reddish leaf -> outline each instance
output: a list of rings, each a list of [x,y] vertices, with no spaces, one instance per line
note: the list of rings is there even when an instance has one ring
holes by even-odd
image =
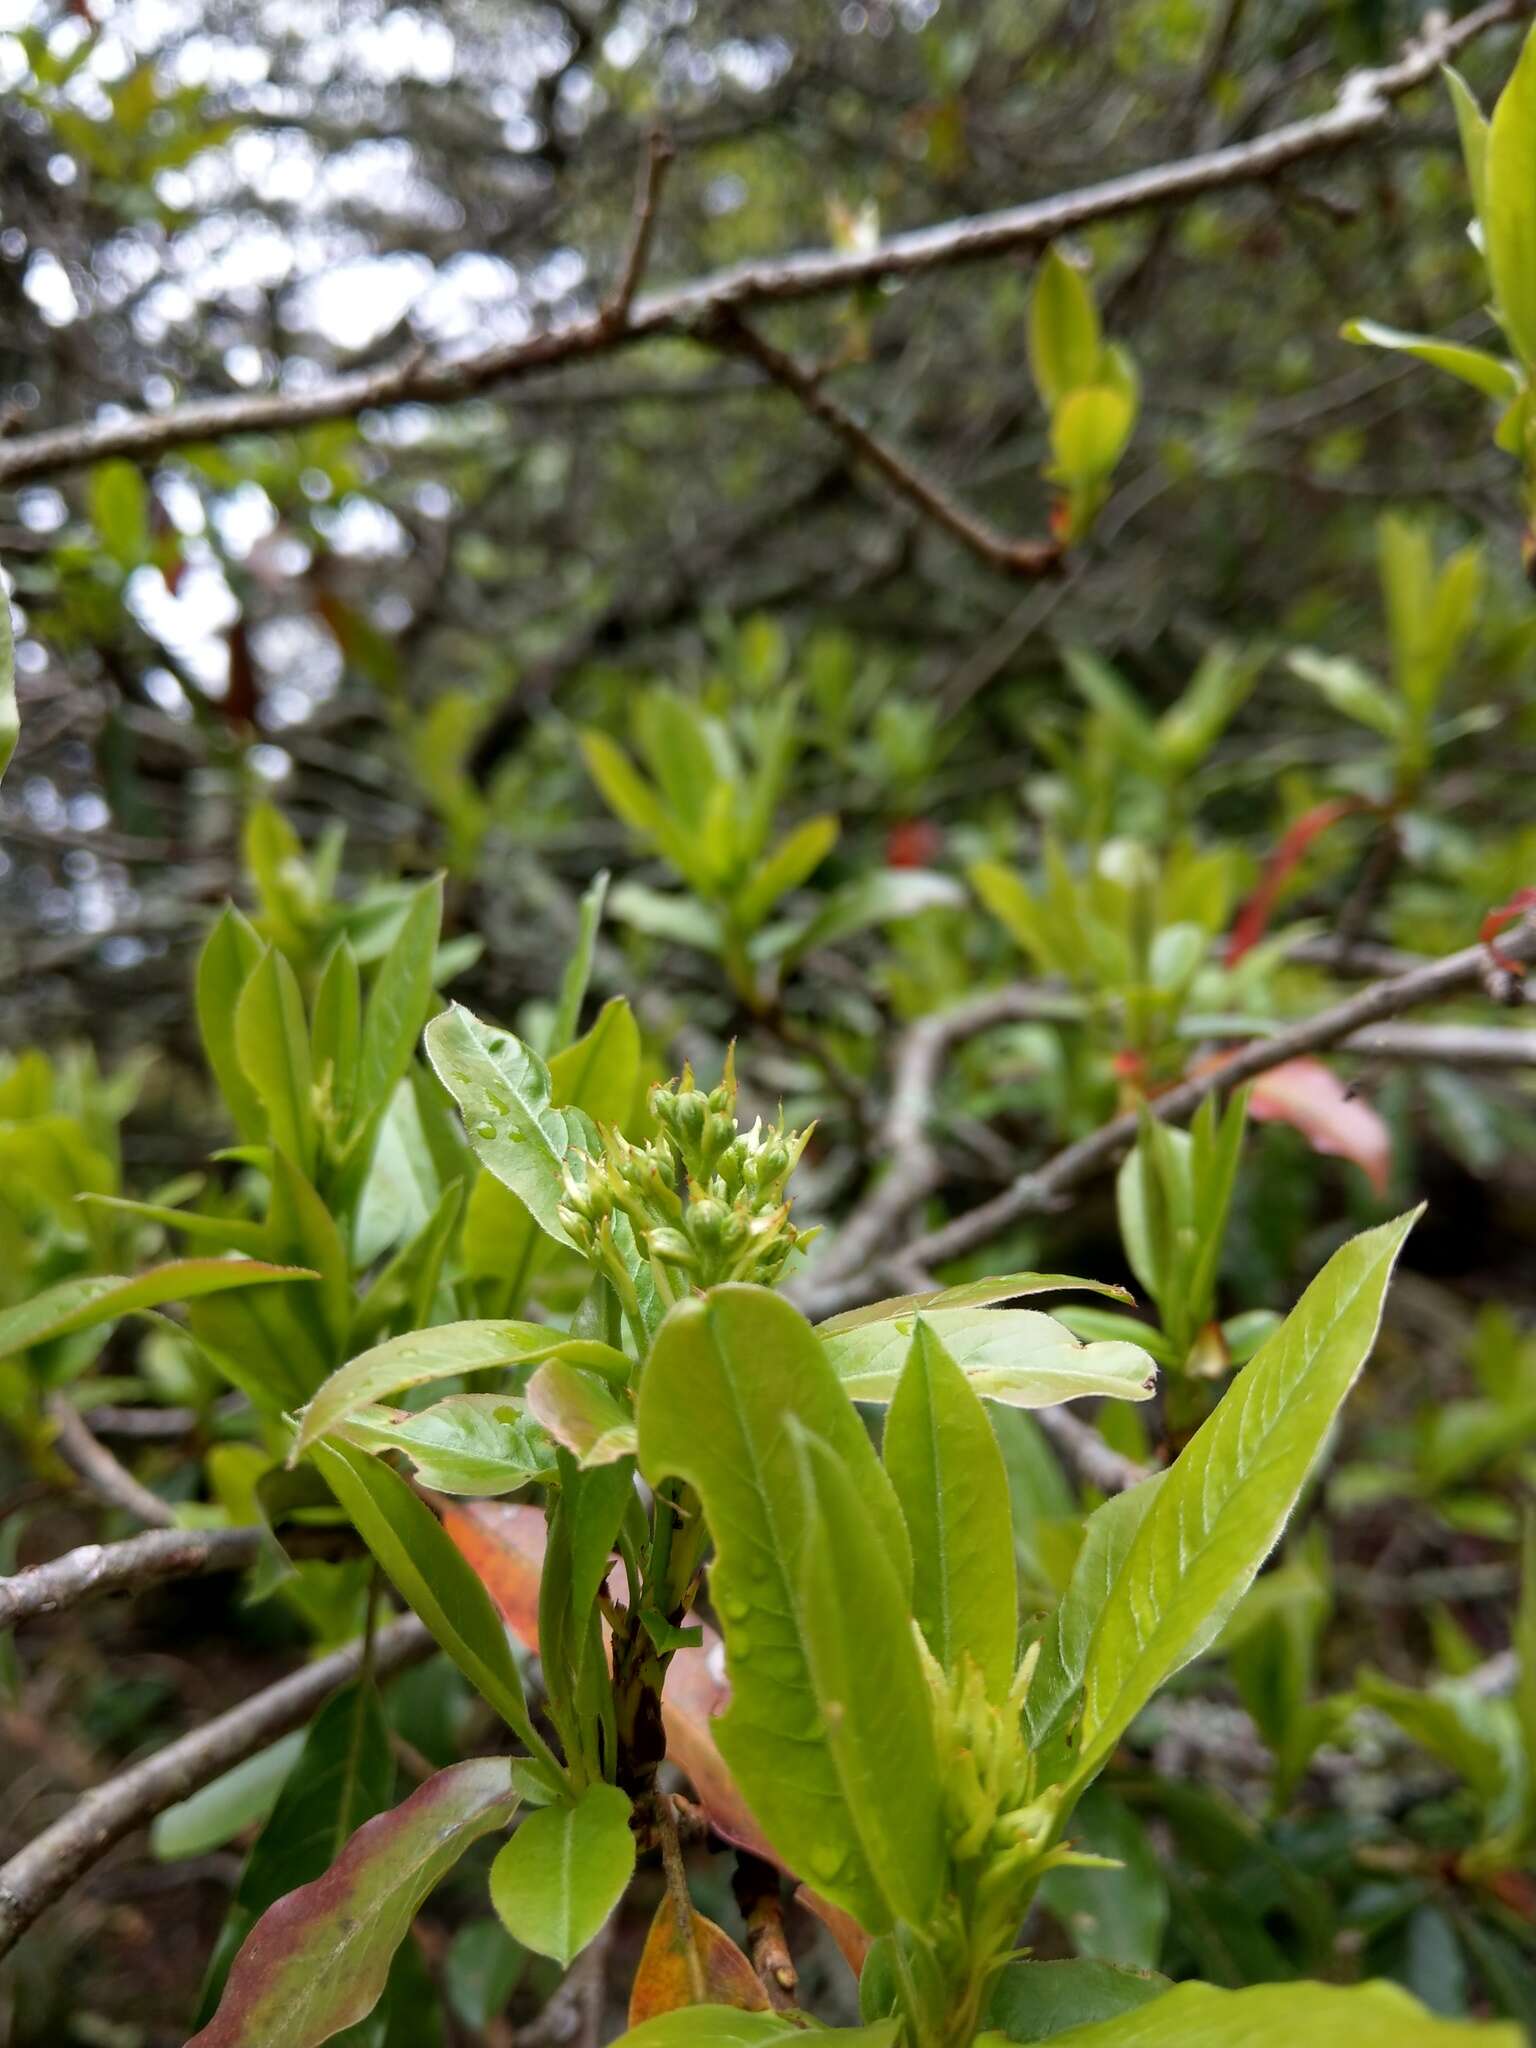
[[[1269,1070],[1254,1082],[1249,1099],[1249,1116],[1258,1121],[1281,1121],[1298,1129],[1317,1153],[1346,1158],[1361,1167],[1377,1194],[1386,1192],[1391,1163],[1391,1138],[1387,1125],[1371,1105],[1349,1094],[1341,1080],[1319,1060],[1299,1057]]]
[[[891,868],[927,868],[933,864],[942,850],[943,838],[940,829],[929,820],[904,820],[891,825],[886,840],[886,865]]]
[[[1300,861],[1312,841],[1345,816],[1363,808],[1361,798],[1347,798],[1328,801],[1306,812],[1290,826],[1265,868],[1257,886],[1239,910],[1228,939],[1223,963],[1232,968],[1265,934],[1283,884]]]
[[[823,1922],[831,1934],[840,1952],[856,1978],[860,1977],[873,1940],[851,1915],[802,1884],[797,1889],[794,1895],[798,1903]]]
[[[442,1518],[444,1528],[486,1588],[514,1635],[530,1652],[537,1653],[539,1587],[547,1538],[547,1527],[543,1511],[539,1507],[482,1500],[464,1500],[445,1507]]]
[[[692,1914],[693,1938],[704,1978],[705,1998],[696,2002],[692,1996],[688,1961],[679,1933],[677,1916],[671,1896],[663,1896],[651,1926],[632,1986],[628,2014],[629,2027],[698,2002],[750,2011],[770,2010],[770,2002],[747,1957],[718,1925],[696,1912]]]
[[[477,1838],[508,1823],[517,1805],[507,1758],[481,1758],[437,1772],[399,1806],[360,1827],[324,1876],[287,1895],[263,1914],[235,1957],[218,2012],[186,2048],[313,2048],[367,2016],[383,1991],[392,1959],[426,1895]]]

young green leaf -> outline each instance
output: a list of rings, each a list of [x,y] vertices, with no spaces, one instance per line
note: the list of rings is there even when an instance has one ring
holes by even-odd
[[[550,1073],[538,1056],[514,1037],[482,1023],[456,1004],[429,1023],[425,1039],[427,1054],[441,1082],[460,1107],[471,1146],[486,1167],[519,1197],[541,1228],[563,1245],[571,1242],[556,1213],[564,1197],[564,1169],[572,1155],[596,1153],[599,1143],[591,1122],[577,1109],[554,1107]]]
[[[1464,161],[1472,194],[1475,215],[1480,219],[1484,211],[1486,191],[1486,166],[1489,124],[1477,100],[1459,73],[1452,66],[1443,66],[1442,72],[1452,99]]]
[[[623,1894],[634,1868],[636,1852],[629,1797],[614,1785],[600,1782],[589,1785],[573,1805],[554,1805],[528,1815],[493,1862],[490,1880],[491,1902],[509,1932],[525,1946],[566,1966],[596,1936]]]
[[[1404,331],[1368,318],[1348,320],[1341,329],[1342,339],[1411,356],[1506,404],[1520,391],[1519,371],[1507,360],[1471,346]]]
[[[376,974],[365,1012],[358,1066],[356,1120],[363,1123],[383,1108],[409,1065],[432,997],[434,963],[443,912],[443,884],[440,875],[416,890],[393,941]]]
[[[312,1060],[317,1080],[328,1093],[329,1105],[338,1130],[344,1134],[350,1126],[357,1095],[359,1053],[362,1025],[360,969],[350,943],[343,935],[328,955],[315,995],[311,1031]]]
[[[885,1931],[897,1919],[921,1928],[930,1920],[947,1875],[943,1805],[929,1691],[911,1634],[911,1608],[890,1558],[871,1529],[863,1501],[847,1468],[830,1448],[790,1416],[785,1425],[799,1457],[803,1538],[799,1567],[799,1618],[802,1643],[825,1726],[825,1745],[838,1777],[842,1805],[826,1816],[827,1835],[802,1839],[792,1861],[807,1871],[820,1894],[850,1911],[872,1875],[879,1901],[866,1900],[856,1915],[870,1932]],[[734,1624],[724,1606],[727,1655],[734,1684],[756,1653],[757,1612]],[[751,1769],[743,1769],[741,1749],[720,1729],[721,1748],[752,1801],[762,1781],[762,1751],[753,1744]],[[782,1773],[788,1762],[781,1745],[777,1767]],[[829,1831],[845,1824],[852,1839]]]
[[[314,1173],[316,1134],[312,1094],[313,1078],[307,1021],[297,979],[284,954],[270,947],[246,980],[235,1006],[234,1041],[241,1069],[261,1102],[272,1143],[290,1156],[306,1175]]]
[[[607,1002],[586,1034],[551,1058],[549,1068],[554,1105],[578,1109],[598,1125],[621,1125],[632,1109],[640,1076],[641,1044],[638,1026],[628,1002],[621,996]]]
[[[546,1434],[521,1414],[522,1398],[504,1395],[453,1394],[417,1412],[368,1407],[351,1415],[341,1429],[348,1441],[368,1452],[401,1451],[411,1460],[420,1483],[433,1490],[461,1497],[493,1497],[511,1493],[530,1483],[551,1481],[556,1470],[554,1448]]]
[[[266,1821],[305,1743],[305,1731],[299,1730],[264,1749],[156,1816],[150,1830],[150,1848],[157,1860],[172,1862],[199,1857],[221,1848],[252,1825]]]
[[[266,1138],[267,1125],[261,1099],[244,1072],[236,1049],[235,1018],[240,994],[262,956],[262,942],[252,925],[233,904],[225,904],[199,955],[196,978],[196,1006],[204,1053],[240,1138],[251,1144]]]
[[[1040,259],[1030,301],[1028,334],[1029,358],[1034,381],[1047,410],[1054,410],[1067,393],[1098,380],[1103,346],[1099,319],[1091,288],[1079,267],[1066,259],[1053,243]]]
[[[839,837],[839,821],[832,815],[820,815],[806,820],[753,869],[734,898],[732,909],[742,930],[754,931],[783,897],[807,881],[831,850]]]
[[[784,1422],[791,1415],[842,1463],[860,1508],[860,1552],[888,1557],[904,1604],[912,1581],[912,1561],[899,1507],[860,1422],[807,1323],[783,1300],[755,1286],[727,1285],[675,1308],[660,1329],[639,1388],[641,1464],[653,1485],[672,1475],[687,1479],[699,1492],[718,1547],[710,1578],[714,1603],[727,1624],[727,1664],[734,1695],[728,1712],[713,1724],[719,1746],[771,1843],[824,1893],[869,1924],[886,1925],[890,1913],[879,1876],[869,1868],[841,1774],[826,1741],[826,1715],[807,1650],[802,1569],[809,1532],[799,1455]]]
[[[1395,1985],[1378,1980],[1350,1987],[1300,1981],[1229,1991],[1198,1983],[1181,1983],[1133,2011],[1052,2036],[1054,2048],[1296,2048],[1296,2043],[1348,2044],[1348,2048],[1521,2048],[1521,2028],[1512,2024],[1477,2025],[1440,2018]]]
[[[934,1657],[952,1674],[968,1656],[983,1671],[989,1696],[1000,1703],[1013,1680],[1017,1650],[1017,1577],[1008,1479],[1001,1452],[980,1399],[924,1318],[918,1318],[906,1364],[891,1401],[882,1444],[883,1460],[906,1519],[914,1556],[913,1610]]]
[[[763,2044],[782,2043],[801,2031],[796,2021],[776,2012],[747,2012],[729,2006],[712,2004],[693,2006],[649,2020],[619,2036],[613,2048],[763,2048]],[[895,2022],[882,2029],[843,2033],[848,2048],[895,2048]]]
[[[311,1453],[331,1489],[398,1592],[415,1611],[453,1661],[537,1758],[551,1763],[549,1751],[530,1724],[521,1682],[504,1628],[488,1594],[434,1516],[405,1480],[387,1465],[344,1444],[326,1443],[315,1445]]]
[[[1091,1779],[1130,1722],[1165,1680],[1213,1637],[1278,1539],[1374,1341],[1395,1259],[1416,1217],[1417,1211],[1357,1237],[1333,1256],[1274,1337],[1265,1344],[1159,1484],[1123,1556],[1088,1646],[1082,1677],[1084,1704],[1075,1785]]]
[[[602,1379],[557,1357],[542,1363],[527,1386],[528,1409],[549,1434],[588,1467],[611,1463],[637,1452],[638,1439],[632,1410],[618,1400]]]
[[[510,1321],[466,1321],[413,1331],[388,1340],[352,1360],[329,1378],[304,1411],[289,1462],[296,1462],[310,1446],[358,1411],[409,1389],[469,1373],[532,1364],[559,1351],[581,1364],[590,1360],[603,1365],[620,1356],[594,1341],[575,1339],[549,1325]]]
[[[826,1339],[868,1324],[941,1309],[973,1309],[1044,1292],[1089,1291],[1129,1303],[1134,1299],[1126,1289],[1117,1285],[1065,1275],[1020,1272],[975,1280],[940,1289],[892,1297],[845,1312],[815,1326],[819,1337]]]
[[[517,1804],[509,1759],[484,1757],[439,1771],[398,1807],[364,1824],[325,1875],[282,1899],[262,1916],[235,1959],[218,2013],[186,2048],[314,2048],[368,2015],[381,1995],[393,1957],[425,1896],[478,1838],[509,1823]]]
[[[1091,1394],[1140,1401],[1151,1397],[1155,1380],[1155,1363],[1139,1345],[1118,1341],[1084,1344],[1056,1319],[1030,1310],[934,1308],[922,1316],[979,1395],[1021,1407],[1043,1407]],[[821,1335],[826,1353],[850,1398],[878,1403],[890,1399],[906,1359],[917,1317],[906,1314]]]
[[[1485,253],[1493,285],[1498,317],[1518,355],[1528,368],[1536,368],[1536,34],[1527,34],[1513,74],[1499,96],[1488,132],[1481,213],[1485,238]]]
[[[579,910],[577,939],[564,971],[549,1043],[553,1059],[576,1040],[581,1008],[590,983],[600,925],[610,877],[606,869],[597,873],[582,897]]]
[[[175,1301],[185,1301],[225,1291],[282,1282],[311,1281],[318,1276],[306,1269],[243,1259],[206,1259],[172,1261],[137,1276],[94,1275],[62,1282],[0,1313],[0,1358],[51,1339],[118,1319],[124,1315]]]

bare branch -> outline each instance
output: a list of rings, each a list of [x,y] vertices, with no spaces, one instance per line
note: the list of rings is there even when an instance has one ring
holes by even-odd
[[[807,368],[769,342],[735,312],[724,311],[714,329],[724,346],[752,358],[768,377],[790,393],[856,457],[879,472],[894,491],[993,568],[1010,575],[1035,579],[1058,568],[1063,549],[1053,540],[1014,540],[959,504],[938,485],[870,431],[825,390],[821,373]]]
[[[1149,1469],[1110,1447],[1092,1426],[1064,1405],[1032,1411],[1032,1419],[1084,1481],[1106,1495],[1126,1491],[1151,1475]]]
[[[640,176],[626,254],[614,292],[603,310],[607,321],[616,334],[623,331],[649,259],[662,191],[668,170],[676,154],[670,138],[659,129],[651,133]]]
[[[265,1533],[259,1526],[197,1530],[159,1528],[118,1543],[85,1545],[0,1581],[0,1630],[36,1616],[61,1612],[96,1594],[111,1591],[134,1591],[157,1583],[207,1572],[241,1569],[256,1558]]]
[[[22,1934],[119,1840],[273,1741],[304,1724],[334,1690],[354,1676],[360,1664],[360,1646],[352,1646],[306,1666],[84,1795],[69,1811],[0,1868],[0,1955],[8,1953]],[[380,1679],[423,1660],[435,1649],[434,1639],[415,1616],[406,1616],[379,1633],[373,1645],[374,1668]]]
[[[172,1529],[176,1519],[171,1506],[143,1485],[94,1436],[78,1410],[61,1394],[48,1401],[48,1414],[57,1431],[57,1445],[97,1498],[156,1528]]]
[[[608,353],[666,333],[690,332],[706,326],[724,310],[806,300],[866,284],[1032,249],[1096,221],[1188,201],[1219,190],[1269,180],[1295,162],[1332,153],[1387,126],[1394,101],[1434,77],[1439,67],[1485,32],[1528,15],[1531,0],[1490,0],[1457,20],[1436,24],[1393,65],[1349,75],[1329,109],[1254,138],[1022,205],[893,235],[866,251],[817,250],[754,261],[633,299],[622,322],[611,321],[606,306],[533,337],[446,362],[414,351],[390,363],[321,380],[310,390],[196,400],[160,412],[79,423],[0,441],[0,484],[74,468],[116,455],[149,462],[171,448],[252,432],[289,429],[408,401],[449,403],[557,364]]]
[[[892,1272],[935,1267],[985,1243],[1020,1217],[1057,1208],[1074,1190],[1114,1164],[1137,1137],[1136,1113],[1123,1114],[1016,1180],[999,1194],[884,1256],[879,1247],[892,1226],[935,1186],[936,1159],[926,1139],[911,1140],[911,1118],[922,1128],[930,1111],[938,1058],[950,1043],[1005,1019],[980,1000],[929,1020],[936,1044],[906,1047],[902,1071],[908,1104],[896,1132],[904,1151],[891,1154],[899,1198],[882,1199],[883,1182],[850,1218],[834,1251],[796,1292],[801,1306],[818,1319],[877,1296]],[[1381,1047],[1385,1020],[1487,983],[1489,949],[1478,944],[1372,985],[1319,1013],[1242,1047],[1219,1066],[1192,1077],[1157,1098],[1158,1116],[1174,1123],[1187,1119],[1207,1096],[1224,1094],[1289,1059],[1344,1045],[1369,1056]],[[1499,946],[1517,961],[1536,957],[1536,920],[1529,916]],[[1524,1034],[1502,1033],[1499,1039],[1522,1039]]]

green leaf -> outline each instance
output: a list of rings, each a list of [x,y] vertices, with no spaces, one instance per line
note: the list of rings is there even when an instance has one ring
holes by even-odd
[[[526,1952],[510,1938],[498,1920],[487,1916],[460,1927],[451,1941],[443,1966],[444,1991],[454,2014],[473,2030],[482,2032],[502,2015],[529,1961]]]
[[[613,889],[609,905],[616,919],[649,936],[716,954],[724,945],[724,933],[719,915],[707,905],[688,895],[660,891],[628,878]]]
[[[526,1947],[566,1965],[595,1937],[624,1893],[633,1871],[636,1853],[629,1797],[614,1785],[600,1782],[589,1785],[574,1805],[555,1805],[529,1814],[496,1857],[490,1874],[490,1897],[495,1910],[510,1933]]]
[[[350,1126],[357,1097],[359,1051],[361,1038],[361,978],[356,956],[344,935],[329,953],[314,998],[311,1035],[312,1061],[317,1081],[326,1091],[336,1128],[344,1134]]]
[[[315,1444],[311,1453],[331,1489],[398,1592],[413,1609],[457,1666],[535,1755],[548,1762],[548,1750],[530,1724],[520,1679],[503,1624],[483,1585],[431,1512],[404,1480],[387,1465],[344,1444]]]
[[[1056,1319],[1030,1310],[930,1308],[922,1316],[978,1394],[1024,1408],[1048,1406],[1088,1394],[1140,1401],[1151,1397],[1157,1368],[1142,1347],[1125,1341],[1084,1344]],[[821,1336],[828,1356],[849,1397],[863,1402],[889,1400],[904,1365],[917,1320],[915,1314],[905,1314]]]
[[[1029,307],[1028,337],[1029,357],[1034,381],[1047,410],[1054,410],[1068,392],[1098,380],[1103,346],[1100,324],[1092,290],[1079,267],[1067,260],[1053,243],[1039,260]]]
[[[584,1468],[611,1463],[637,1452],[638,1442],[633,1412],[616,1398],[602,1379],[559,1358],[546,1360],[536,1371],[528,1387],[528,1409],[555,1441],[574,1453]]]
[[[1071,483],[1094,483],[1108,476],[1117,465],[1135,427],[1138,403],[1133,395],[1120,387],[1101,384],[1069,392],[1054,412],[1051,423],[1052,474]]]
[[[1341,329],[1342,338],[1358,344],[1373,346],[1415,357],[1505,404],[1518,394],[1521,380],[1515,365],[1482,349],[1401,330],[1368,318],[1348,320]]]
[[[1465,165],[1472,194],[1475,215],[1481,220],[1484,211],[1486,196],[1486,166],[1489,132],[1489,123],[1474,95],[1454,67],[1443,66],[1442,73],[1451,95]]]
[[[576,1039],[582,1005],[590,983],[601,919],[610,877],[606,869],[597,873],[581,898],[576,942],[564,972],[549,1041],[553,1056],[557,1056]]]
[[[123,570],[130,570],[144,561],[150,552],[149,494],[139,468],[124,459],[97,464],[90,472],[87,489],[90,517],[106,551]]]
[[[314,1172],[316,1132],[312,1094],[313,1080],[307,1022],[297,979],[284,954],[270,947],[245,982],[235,1008],[234,1041],[241,1069],[260,1101],[273,1144],[289,1155],[308,1177]]]
[[[20,723],[15,688],[14,638],[9,598],[0,573],[0,780],[4,774],[13,756],[19,739]]]
[[[641,1050],[640,1032],[629,1003],[620,996],[606,1003],[586,1035],[552,1057],[549,1067],[553,1101],[557,1106],[577,1109],[599,1125],[621,1126],[633,1108],[640,1074]]]
[[[1126,1289],[1117,1285],[1067,1275],[1020,1272],[959,1283],[953,1286],[892,1297],[845,1312],[816,1326],[818,1336],[824,1340],[868,1324],[943,1309],[975,1309],[1044,1292],[1089,1291],[1131,1304],[1133,1298]]]
[[[826,1834],[804,1834],[790,1860],[807,1871],[820,1894],[846,1906],[874,1880],[879,1900],[867,1899],[856,1915],[870,1932],[884,1932],[898,1919],[922,1929],[931,1919],[948,1873],[943,1802],[929,1691],[911,1634],[912,1610],[889,1554],[870,1525],[864,1502],[849,1470],[831,1449],[790,1416],[785,1427],[799,1454],[803,1531],[799,1570],[801,1636],[843,1805],[825,1816]],[[731,1679],[756,1655],[761,1613],[754,1609],[743,1624],[722,1604]],[[761,1780],[761,1752],[754,1744],[755,1771],[743,1772],[738,1747],[717,1723],[721,1747],[750,1803]],[[794,1767],[780,1745],[779,1770]]]
[[[1311,649],[1295,649],[1286,656],[1287,665],[1296,676],[1313,686],[1333,708],[1344,715],[1395,740],[1403,726],[1403,706],[1358,663],[1349,658],[1330,656]]]
[[[483,1164],[520,1198],[543,1231],[566,1246],[571,1242],[556,1212],[564,1197],[564,1165],[575,1153],[594,1154],[599,1146],[593,1126],[578,1109],[554,1107],[550,1074],[544,1063],[515,1037],[480,1022],[461,1006],[455,1005],[431,1021],[426,1030],[426,1051],[437,1075],[460,1109],[471,1145]]]
[[[224,1291],[275,1283],[314,1279],[316,1275],[302,1268],[273,1265],[251,1259],[207,1259],[172,1261],[134,1277],[93,1275],[63,1282],[0,1314],[0,1358],[46,1341],[169,1302],[190,1300]]]
[[[834,816],[823,814],[807,820],[786,837],[748,876],[736,894],[732,906],[736,920],[744,931],[753,932],[782,898],[807,881],[834,846],[839,836],[839,820]]]
[[[1355,1238],[1332,1257],[1278,1332],[1261,1349],[1157,1486],[1113,1579],[1083,1664],[1083,1712],[1075,1784],[1089,1781],[1133,1718],[1166,1679],[1212,1638],[1277,1541],[1375,1339],[1393,1266],[1417,1211]]]
[[[442,920],[443,884],[439,875],[412,894],[407,912],[375,977],[364,1017],[358,1070],[356,1122],[362,1123],[384,1107],[409,1065],[432,998],[434,962]]]
[[[305,1733],[300,1729],[264,1749],[156,1816],[150,1831],[150,1849],[158,1861],[173,1862],[202,1856],[222,1847],[252,1824],[266,1820],[305,1743]]]
[[[619,2036],[613,2048],[760,2048],[760,2044],[781,2042],[801,2031],[797,2023],[778,2013],[746,2012],[733,2007],[708,2005],[688,2007],[655,2018]],[[845,2042],[852,2048],[895,2048],[895,2022],[883,2028],[844,2033]]]
[[[405,1390],[472,1372],[534,1363],[559,1352],[583,1363],[590,1357],[602,1363],[614,1356],[605,1345],[578,1339],[548,1325],[511,1321],[465,1321],[412,1331],[388,1340],[357,1357],[333,1374],[304,1410],[290,1460],[295,1463],[309,1447],[357,1411]]]
[[[968,1656],[982,1671],[989,1697],[1000,1703],[1013,1680],[1017,1651],[1017,1578],[1008,1478],[1001,1453],[981,1401],[925,1320],[918,1318],[905,1368],[891,1401],[882,1444],[883,1460],[906,1520],[914,1557],[913,1611],[935,1658],[953,1675]]]
[[[1362,1703],[1387,1716],[1408,1738],[1466,1781],[1486,1810],[1496,1811],[1514,1783],[1518,1766],[1507,1737],[1509,1730],[1501,1702],[1485,1699],[1451,1681],[1425,1691],[1398,1684],[1368,1669],[1357,1674],[1355,1690]]]
[[[260,1916],[291,1892],[324,1876],[358,1828],[388,1808],[394,1791],[395,1768],[388,1730],[374,1685],[359,1680],[337,1692],[321,1709],[307,1733],[295,1738],[301,1749],[277,1791],[275,1804],[246,1862],[217,1943],[203,1992],[202,2017],[208,2016],[222,1994],[233,1957]]]
[[[324,1876],[282,1899],[265,1913],[236,1957],[218,2013],[187,2048],[314,2048],[371,2012],[383,1989],[393,1957],[424,1898],[475,1841],[509,1822],[516,1807],[510,1759],[485,1757],[438,1772],[399,1806],[362,1827]]]
[[[1516,67],[1496,103],[1487,139],[1482,215],[1486,257],[1493,284],[1498,317],[1518,355],[1528,367],[1536,367],[1536,35],[1526,36]]]
[[[858,1555],[888,1558],[904,1606],[913,1568],[900,1510],[861,1423],[805,1320],[788,1303],[760,1288],[731,1284],[678,1305],[662,1324],[640,1384],[641,1465],[653,1485],[672,1475],[686,1479],[699,1491],[718,1549],[710,1577],[715,1605],[724,1622],[732,1703],[713,1727],[721,1750],[770,1842],[823,1893],[875,1928],[890,1923],[882,1877],[870,1868],[837,1759],[827,1741],[825,1704],[816,1684],[806,1638],[804,1560],[810,1535],[800,1454],[784,1421],[791,1416],[840,1460],[859,1505]],[[895,1654],[886,1643],[873,1652],[882,1659]],[[825,1511],[837,1516],[839,1497]]]
[[[1009,1964],[1000,1975],[990,1997],[986,2020],[1011,2042],[1032,2043],[1054,2039],[1067,2030],[1132,2012],[1158,1998],[1170,1988],[1167,1978],[1099,1961],[1020,1961]]]
[[[546,1433],[525,1419],[520,1398],[506,1395],[454,1394],[416,1413],[369,1407],[352,1415],[342,1427],[347,1440],[366,1452],[401,1451],[411,1460],[420,1482],[433,1490],[464,1497],[492,1497],[511,1493],[532,1482],[549,1482],[555,1474],[555,1454]]]
[[[1299,1981],[1231,1991],[1194,1983],[1180,1984],[1132,2012],[1052,2036],[1057,2048],[1297,2048],[1297,2043],[1347,2044],[1347,2048],[1476,2048],[1521,2048],[1522,2030],[1516,2025],[1464,2023],[1440,2019],[1395,1985],[1377,1981],[1351,1987]]]
[[[234,905],[226,903],[199,955],[196,980],[196,1006],[205,1056],[241,1139],[258,1143],[266,1137],[267,1126],[261,1100],[245,1074],[236,1050],[235,1017],[239,995],[262,956],[262,943],[255,930]]]
[[[856,879],[826,894],[818,911],[807,921],[776,924],[759,932],[754,954],[790,965],[818,948],[835,945],[863,930],[911,918],[934,908],[955,908],[964,902],[963,892],[952,877],[916,868],[879,870]]]

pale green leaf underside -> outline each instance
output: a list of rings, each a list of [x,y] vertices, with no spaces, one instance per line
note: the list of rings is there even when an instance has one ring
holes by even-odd
[[[1084,1344],[1054,1318],[1029,1310],[926,1309],[922,1316],[980,1396],[1025,1408],[1043,1407],[1094,1394],[1138,1401],[1150,1398],[1155,1382],[1156,1364],[1140,1346],[1118,1340]],[[822,1337],[825,1350],[851,1399],[886,1402],[894,1390],[909,1351],[917,1316],[911,1312]]]
[[[1069,1275],[1020,1272],[983,1278],[935,1290],[892,1297],[848,1311],[817,1325],[817,1334],[824,1339],[869,1324],[936,1309],[973,1309],[1045,1292],[1089,1291],[1131,1304],[1133,1298],[1124,1287]]]
[[[522,1944],[565,1965],[597,1934],[626,1888],[635,1864],[635,1840],[630,1825],[631,1801],[620,1788],[601,1782],[590,1785],[574,1805],[553,1805],[529,1815],[493,1862],[490,1882],[491,1900],[507,1929]]]

